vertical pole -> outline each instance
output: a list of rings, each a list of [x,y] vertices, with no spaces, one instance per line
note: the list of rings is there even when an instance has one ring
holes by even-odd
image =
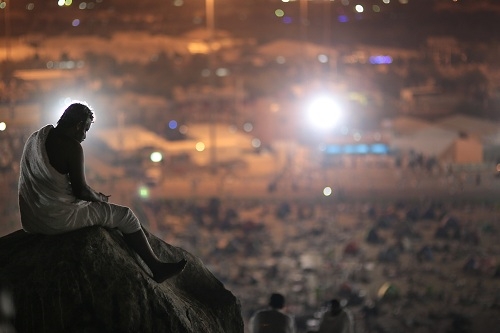
[[[308,16],[308,6],[307,1],[309,0],[300,0],[300,28],[301,38],[303,42],[307,42],[307,36]]]
[[[211,95],[209,98],[209,110],[210,114],[209,117],[210,121],[209,125],[210,157],[210,169],[212,174],[216,174],[217,170],[217,159],[216,150],[217,146],[216,139],[216,120],[214,100],[214,96],[215,88],[214,84],[215,74],[214,64],[215,60],[215,56],[213,47],[214,41],[215,28],[214,19],[214,0],[206,0],[206,22],[209,35],[209,68],[210,74],[209,78],[211,87],[212,88]]]
[[[10,4],[9,0],[5,0],[4,15],[4,21],[5,27],[4,25],[5,31],[5,60],[6,62],[10,61],[10,51],[11,53],[10,44],[11,27],[10,22],[10,12],[9,14],[10,8]]]

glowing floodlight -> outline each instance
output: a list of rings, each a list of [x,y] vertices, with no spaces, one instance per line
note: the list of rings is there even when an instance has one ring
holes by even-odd
[[[313,101],[310,105],[308,109],[308,114],[309,120],[315,127],[323,129],[328,129],[332,128],[337,125],[340,118],[341,111],[337,103],[332,99],[328,97],[322,97]]]
[[[161,152],[154,151],[156,152],[152,152],[150,156],[150,160],[153,162],[157,163],[162,161],[163,157],[161,153]]]

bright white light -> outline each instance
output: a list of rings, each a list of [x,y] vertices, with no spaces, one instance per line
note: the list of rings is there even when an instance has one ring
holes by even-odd
[[[0,131],[4,131],[6,128],[6,123],[4,122],[0,122]]]
[[[323,195],[326,196],[330,196],[333,192],[331,187],[328,186],[324,188],[323,191]]]
[[[205,144],[202,142],[197,142],[195,146],[195,149],[199,152],[201,152],[205,150]]]
[[[358,13],[362,13],[364,10],[363,6],[361,5],[357,5],[356,4],[355,9]]]
[[[151,161],[156,163],[162,161],[163,157],[161,153],[162,152],[154,152],[152,153],[151,153],[150,157]]]
[[[315,100],[309,107],[308,112],[308,116],[311,123],[318,128],[329,129],[335,126],[338,122],[340,118],[340,109],[338,105],[330,98],[326,97],[322,97]]]

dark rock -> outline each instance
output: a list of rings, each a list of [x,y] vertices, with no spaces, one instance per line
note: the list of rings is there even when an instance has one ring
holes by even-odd
[[[150,278],[149,271],[136,254],[126,246],[120,232],[99,227],[91,227],[57,236],[32,235],[20,230],[0,238],[0,283],[9,287],[13,295],[16,315],[14,324],[18,332],[134,332],[211,333],[221,332],[234,333],[243,332],[243,323],[239,301],[212,274],[199,259],[181,249],[167,244],[146,231],[152,247],[163,261],[173,261],[185,257],[189,263],[181,274],[160,284]]]

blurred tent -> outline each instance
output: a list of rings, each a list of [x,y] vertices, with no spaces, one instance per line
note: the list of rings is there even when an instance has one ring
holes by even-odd
[[[458,136],[458,134],[452,131],[443,129],[435,126],[426,126],[408,135],[404,135],[393,139],[391,143],[391,149],[404,153],[408,153],[411,151],[423,154],[426,156],[439,158],[453,143]]]
[[[483,147],[482,143],[477,137],[465,135],[460,133],[434,126],[428,126],[409,135],[394,138],[391,143],[391,149],[404,154],[408,154],[411,152],[422,154],[427,157],[433,157],[441,162],[465,164],[478,164],[483,162]]]
[[[485,150],[500,151],[500,132],[498,123],[466,115],[454,115],[443,118],[432,123],[415,117],[403,116],[387,120],[382,123],[382,128],[392,134],[391,149],[404,154],[411,152],[420,153],[427,157],[434,157],[442,162],[464,164],[479,164],[485,160]]]
[[[455,163],[462,164],[477,164],[483,162],[483,146],[479,139],[475,137],[466,136],[468,137],[460,137],[454,140],[452,144],[441,154],[441,159]]]
[[[257,53],[263,57],[275,61],[276,57],[282,56],[286,59],[291,59],[296,58],[303,59],[304,56],[315,59],[320,54],[325,54],[333,58],[338,57],[337,52],[331,48],[308,42],[299,41],[283,39],[272,41],[257,48]]]
[[[188,155],[193,162],[199,165],[207,165],[210,160],[210,150],[211,146],[215,146],[217,151],[217,162],[222,163],[240,158],[243,152],[252,151],[251,136],[241,132],[232,130],[229,126],[221,124],[215,125],[216,140],[213,143],[210,137],[210,125],[206,124],[190,124],[185,126],[187,127],[187,139],[181,140],[170,141],[147,129],[141,126],[135,125],[130,125],[96,130],[95,138],[105,145],[110,152],[123,156],[140,154],[146,150],[151,152],[157,150],[163,153],[167,156],[182,155]]]
[[[382,122],[382,127],[385,131],[389,131],[394,137],[401,136],[410,135],[432,125],[427,121],[415,117],[407,116],[399,116],[391,119],[387,119]]]
[[[496,122],[475,117],[463,115],[454,115],[445,117],[437,121],[437,126],[442,127],[440,128],[451,130],[457,132],[466,133],[470,135],[475,136],[482,139],[487,139],[492,137],[496,137],[500,135],[500,124]]]

